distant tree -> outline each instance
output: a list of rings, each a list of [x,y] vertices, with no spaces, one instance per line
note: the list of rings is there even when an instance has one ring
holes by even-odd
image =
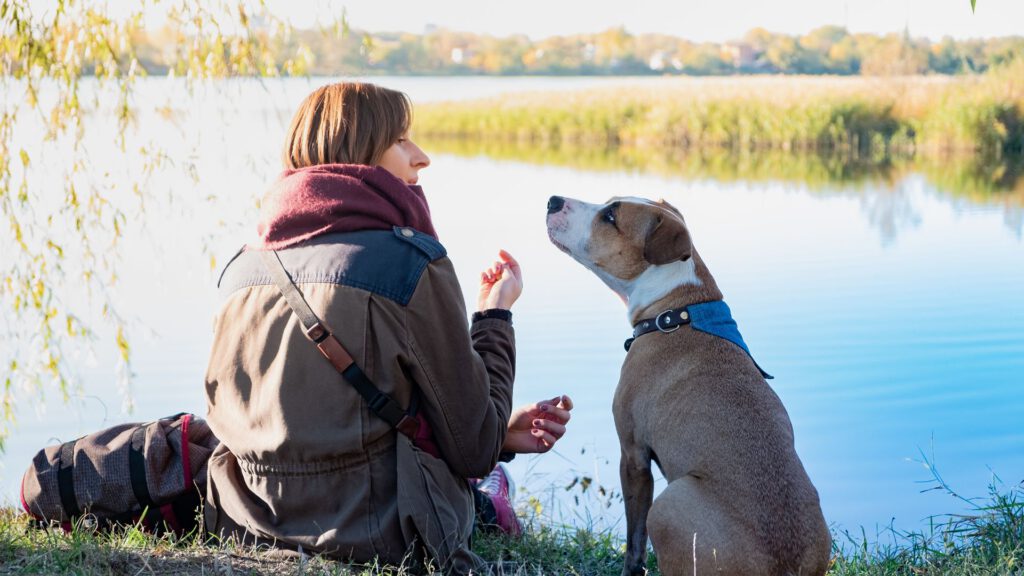
[[[838,74],[856,74],[860,72],[861,60],[861,56],[855,36],[847,35],[841,40],[831,46],[827,56],[828,67],[831,72]]]
[[[528,60],[535,66],[534,70],[538,73],[589,73],[595,71],[598,67],[595,62],[596,45],[580,37],[565,37],[557,36],[538,41]]]
[[[401,34],[397,39],[387,43],[377,42],[377,61],[384,70],[401,74],[408,74],[430,68],[431,59],[422,37],[411,34]],[[461,59],[454,64],[461,64]]]
[[[744,35],[743,40],[751,46],[756,52],[765,52],[775,41],[777,35],[763,28],[758,27],[750,30]]]
[[[837,61],[833,60],[833,49],[843,44],[850,36],[845,28],[837,26],[825,26],[816,29],[801,37],[799,41],[801,47],[806,51],[814,55],[813,61],[807,60],[802,73],[822,73],[845,74],[851,73],[850,62],[844,59]],[[842,55],[842,50],[836,50],[836,55]]]
[[[830,50],[832,46],[840,42],[849,36],[848,31],[844,27],[828,25],[816,28],[800,38],[800,42],[803,47],[810,50],[826,53]]]
[[[817,52],[807,49],[796,39],[790,36],[776,36],[765,52],[765,57],[774,69],[780,72],[790,74],[796,73],[809,74],[821,73],[824,69],[823,56]]]
[[[706,43],[697,46],[693,49],[684,54],[682,62],[685,71],[690,74],[699,75],[717,75],[731,73],[733,66],[724,59],[720,48],[717,44],[711,43]]]
[[[613,68],[619,65],[622,60],[632,55],[633,37],[622,27],[609,29],[594,36],[592,40],[594,47],[594,62],[597,66]]]
[[[984,45],[984,57],[989,67],[1005,65],[1015,61],[1024,60],[1024,38],[1020,37],[1011,37],[1009,38],[999,38],[986,41]]]
[[[942,41],[931,46],[929,57],[928,66],[929,70],[943,74],[955,74],[963,71],[964,65],[964,58],[955,40],[949,37],[945,37]]]
[[[928,70],[929,56],[929,49],[926,42],[918,42],[911,39],[905,34],[891,34],[866,47],[862,55],[861,66],[861,74],[885,76],[922,74]]]
[[[499,39],[487,36],[478,40],[477,45],[479,49],[474,51],[469,61],[469,67],[475,72],[490,74],[519,74],[524,72],[523,56],[529,41],[524,36],[517,36]]]
[[[676,56],[679,45],[685,41],[672,36],[661,34],[642,34],[635,37],[633,43],[633,51],[636,59],[641,62],[652,71],[665,73],[678,71],[681,61]]]

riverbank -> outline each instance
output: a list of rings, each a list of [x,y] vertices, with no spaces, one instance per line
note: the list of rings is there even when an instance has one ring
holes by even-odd
[[[416,108],[415,131],[418,138],[471,139],[539,144],[577,144],[602,147],[632,146],[641,148],[828,151],[868,157],[943,153],[965,151],[996,155],[1024,153],[1024,61],[979,77],[928,76],[884,78],[814,77],[684,78],[636,88],[627,86],[551,93],[515,94],[471,101],[427,103]]]
[[[73,574],[84,576],[157,574],[342,575],[403,575],[409,573],[401,568],[352,566],[319,558],[288,559],[272,552],[228,544],[206,546],[199,537],[177,539],[148,535],[130,527],[107,534],[96,535],[83,530],[66,534],[59,530],[45,531],[33,527],[27,517],[10,508],[0,509],[0,575]],[[896,575],[967,576],[1012,575],[1024,572],[1024,488],[1020,485],[1003,490],[992,488],[985,499],[966,499],[952,491],[937,474],[935,488],[971,505],[971,513],[938,520],[927,530],[919,532],[890,532],[870,540],[868,535],[833,531],[834,558],[829,576]],[[476,534],[473,548],[487,560],[501,564],[505,574],[526,575],[547,574],[616,575],[621,572],[623,546],[619,537],[570,527],[535,526],[518,540]],[[648,563],[652,575],[659,574],[653,556]]]

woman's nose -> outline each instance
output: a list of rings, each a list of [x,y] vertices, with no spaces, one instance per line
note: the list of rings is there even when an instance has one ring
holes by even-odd
[[[413,155],[412,160],[413,166],[419,169],[425,168],[430,165],[430,160],[428,156],[417,146],[415,152]]]

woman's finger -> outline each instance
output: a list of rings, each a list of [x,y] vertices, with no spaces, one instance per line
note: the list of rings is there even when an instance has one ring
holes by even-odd
[[[518,262],[510,253],[503,249],[500,249],[499,255],[507,266],[511,273],[516,277],[521,279],[521,268]]]
[[[571,399],[568,395],[562,395],[558,403],[559,407],[567,411],[571,411],[574,406]]]
[[[559,423],[551,420],[537,419],[533,423],[533,428],[542,430],[549,433],[556,438],[560,438],[566,433],[566,427]]]
[[[553,404],[542,402],[539,407],[541,412],[542,417],[550,420],[554,420],[562,424],[568,423],[571,417],[571,415],[569,411]]]
[[[499,250],[499,256],[503,262],[509,265],[509,267],[518,269],[520,266],[518,262],[510,253],[503,249]]]
[[[545,431],[538,429],[534,429],[530,432],[538,441],[538,445],[539,449],[543,444],[544,449],[550,449],[558,440],[551,434]]]

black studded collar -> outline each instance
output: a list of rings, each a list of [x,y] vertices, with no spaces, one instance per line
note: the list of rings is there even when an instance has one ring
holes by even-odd
[[[640,336],[651,332],[658,331],[665,333],[673,332],[682,326],[690,323],[691,319],[690,314],[686,307],[666,310],[653,318],[642,319],[634,325],[633,333],[632,337],[627,339],[624,344],[625,350],[628,351],[636,338]]]

